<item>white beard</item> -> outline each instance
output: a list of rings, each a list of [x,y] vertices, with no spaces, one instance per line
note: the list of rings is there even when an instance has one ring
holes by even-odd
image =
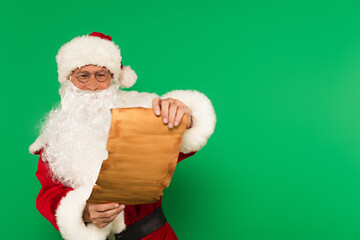
[[[111,115],[110,108],[119,108],[123,107],[123,103],[120,90],[119,85],[114,83],[107,89],[93,92],[79,89],[69,81],[60,88],[61,102],[61,106],[51,111],[42,130],[42,134],[46,143],[43,154],[43,160],[48,163],[53,175],[53,180],[58,180],[66,186],[74,188],[85,185],[94,185],[96,180],[103,160],[107,159],[108,153],[106,148],[111,121]]]

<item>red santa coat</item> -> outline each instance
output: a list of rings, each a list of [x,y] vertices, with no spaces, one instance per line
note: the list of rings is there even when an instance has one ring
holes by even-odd
[[[69,192],[74,190],[73,188],[67,187],[62,184],[63,183],[53,181],[50,175],[50,170],[47,165],[47,164],[42,161],[40,154],[36,175],[42,186],[36,200],[36,206],[40,213],[59,231],[59,226],[57,225],[56,218],[55,214],[58,207],[62,198]],[[151,213],[161,206],[161,197],[160,200],[155,203],[150,204],[132,205],[126,205],[124,211],[125,221],[125,225],[128,226],[138,221]],[[156,239],[173,240],[177,239],[175,234],[168,222],[166,224],[154,232],[143,239],[145,240]],[[186,154],[180,153],[178,158],[178,162],[182,161],[182,160],[195,154],[197,152],[193,152]]]
[[[82,219],[82,215],[84,207],[92,189],[91,185],[81,186],[75,189],[64,185],[60,182],[54,182],[50,175],[50,170],[45,162],[43,162],[41,156],[41,150],[45,146],[46,140],[39,136],[35,142],[30,146],[29,151],[34,154],[40,154],[36,175],[42,186],[37,198],[36,206],[39,211],[61,234],[64,239],[69,240],[105,240],[108,236],[110,240],[114,233],[118,233],[124,230],[128,226],[143,218],[161,206],[161,199],[157,202],[153,204],[131,205],[125,206],[124,211],[115,218],[113,222],[104,228],[98,228],[92,223],[85,225]],[[212,134],[215,128],[216,118],[215,112],[210,100],[203,94],[195,90],[174,90],[161,96],[160,99],[172,98],[178,99],[188,106],[192,113],[192,128],[186,129],[182,141],[178,162],[193,155],[205,145],[208,139]],[[124,101],[124,107],[139,107],[152,108],[152,99],[159,96],[153,93],[140,93],[136,91],[123,91]],[[143,239],[171,240],[177,238],[169,223],[166,224],[145,238]]]

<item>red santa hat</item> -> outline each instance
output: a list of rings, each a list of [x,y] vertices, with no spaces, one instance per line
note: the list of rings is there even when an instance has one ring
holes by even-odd
[[[94,32],[90,34],[77,37],[66,43],[60,48],[56,57],[58,69],[58,79],[61,84],[68,80],[69,75],[76,69],[89,64],[105,67],[112,73],[114,78],[119,82],[121,88],[128,88],[134,85],[137,79],[136,73],[128,66],[123,66],[119,46],[112,41],[112,37],[98,32]]]

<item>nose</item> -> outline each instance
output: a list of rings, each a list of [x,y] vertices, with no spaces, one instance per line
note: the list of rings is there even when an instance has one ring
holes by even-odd
[[[99,86],[98,85],[98,81],[96,80],[94,75],[92,73],[90,77],[90,78],[86,86],[89,90],[93,91],[97,90]]]

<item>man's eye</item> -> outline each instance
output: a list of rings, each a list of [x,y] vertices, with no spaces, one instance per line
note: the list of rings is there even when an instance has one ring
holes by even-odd
[[[77,75],[80,77],[86,77],[88,75]]]
[[[103,74],[99,74],[100,77],[106,76]]]

